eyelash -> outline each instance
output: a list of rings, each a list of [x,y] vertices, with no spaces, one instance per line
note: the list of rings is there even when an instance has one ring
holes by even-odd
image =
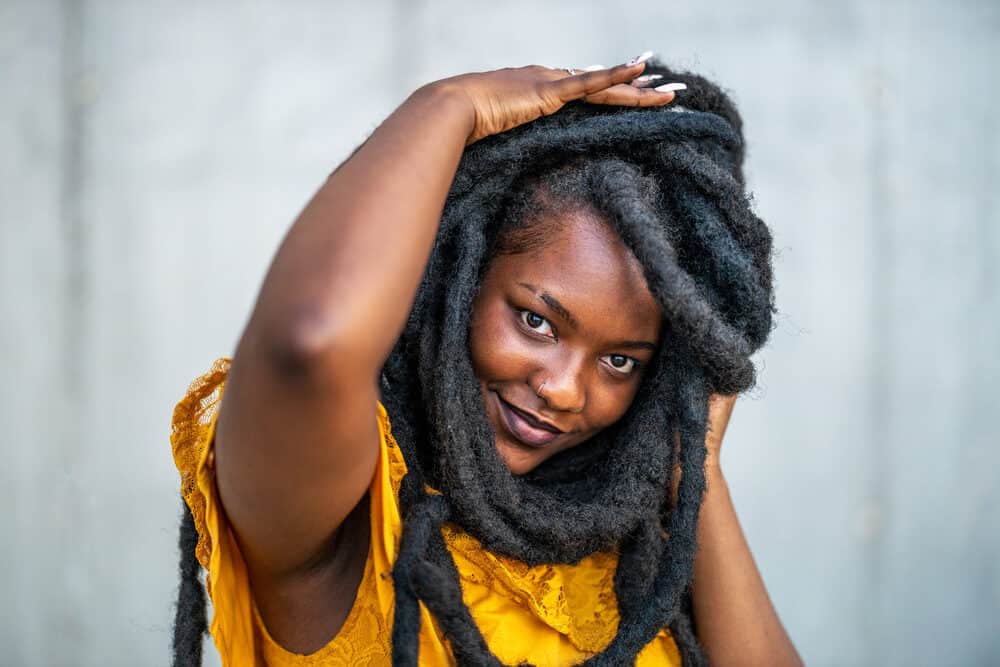
[[[557,339],[554,328],[548,319],[531,310],[525,309],[518,309],[519,318],[522,324],[530,331],[537,335],[545,336],[546,338]],[[617,354],[609,354],[601,357],[602,360],[613,373],[619,376],[624,377],[629,376],[637,372],[642,365],[640,361],[627,355]],[[615,357],[619,357],[625,359],[627,363],[631,363],[629,370],[624,371],[619,367],[614,366],[610,359]],[[533,316],[542,321],[538,326],[547,325],[550,333],[544,333],[529,324],[528,319]]]
[[[641,366],[640,362],[634,358],[625,355],[617,354],[612,354],[603,356],[601,360],[608,359],[605,363],[615,373],[621,376],[628,376],[637,372]],[[630,370],[624,371],[620,368],[613,365],[610,361],[611,357],[620,357],[626,360],[627,363],[631,363]]]
[[[556,339],[555,330],[551,323],[544,317],[533,311],[526,309],[519,309],[519,318],[524,326],[534,333],[550,338]],[[528,318],[532,316],[539,318],[542,322],[542,324],[548,325],[550,334],[543,333],[528,323]]]

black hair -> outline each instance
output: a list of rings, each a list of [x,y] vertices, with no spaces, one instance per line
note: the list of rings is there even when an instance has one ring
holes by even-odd
[[[774,313],[770,230],[753,212],[744,186],[742,121],[728,96],[707,79],[650,62],[644,72],[689,86],[670,107],[629,108],[572,103],[552,115],[473,144],[465,151],[448,196],[437,239],[406,325],[382,371],[382,395],[408,468],[399,493],[404,528],[393,575],[396,598],[392,634],[392,664],[417,667],[421,601],[436,616],[459,665],[499,665],[463,602],[457,568],[443,540],[441,525],[450,521],[479,540],[487,550],[528,563],[573,563],[600,550],[617,549],[620,555],[613,583],[621,618],[611,643],[583,665],[633,665],[637,654],[664,626],[670,629],[686,665],[705,663],[691,615],[690,595],[698,513],[703,495],[707,403],[710,392],[736,393],[752,387],[756,374],[750,356],[768,339]],[[638,260],[665,319],[659,348],[626,415],[592,440],[558,454],[524,476],[513,476],[500,458],[468,353],[470,311],[484,271],[499,252],[517,252],[538,239],[540,211],[593,210],[616,232]],[[204,631],[204,611],[188,598],[203,594],[192,568],[194,524],[182,522],[182,586],[175,630],[175,664],[190,665],[190,642]],[[670,499],[675,467],[681,471],[676,502]]]

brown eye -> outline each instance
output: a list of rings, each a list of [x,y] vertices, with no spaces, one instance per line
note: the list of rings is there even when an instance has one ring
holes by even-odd
[[[550,324],[545,318],[530,310],[521,310],[520,315],[521,319],[525,326],[534,331],[542,335],[553,337],[554,333]]]
[[[616,372],[624,375],[628,375],[635,371],[639,364],[636,360],[625,355],[614,354],[603,356],[606,363]]]

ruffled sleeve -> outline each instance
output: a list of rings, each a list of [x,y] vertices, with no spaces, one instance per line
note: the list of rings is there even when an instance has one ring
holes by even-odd
[[[220,502],[216,485],[213,452],[215,427],[231,359],[223,357],[215,362],[209,371],[196,379],[174,409],[171,430],[171,442],[174,461],[181,478],[181,493],[192,513],[199,538],[195,555],[207,571],[206,584],[213,611],[210,630],[225,665],[255,665],[253,609],[249,583],[248,571]]]

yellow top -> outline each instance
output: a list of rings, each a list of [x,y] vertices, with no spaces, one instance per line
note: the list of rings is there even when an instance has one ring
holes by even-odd
[[[196,555],[207,571],[206,586],[214,608],[210,629],[224,666],[268,665],[277,667],[389,665],[394,594],[391,573],[401,532],[398,490],[407,467],[391,433],[389,419],[382,405],[378,404],[381,450],[370,489],[372,529],[370,551],[353,607],[337,636],[317,652],[304,656],[284,650],[269,634],[255,606],[244,561],[220,503],[209,454],[212,448],[215,424],[230,360],[221,357],[207,373],[196,379],[174,410],[171,437],[174,460],[181,476],[181,492],[192,511],[199,536]],[[489,646],[502,662],[512,665],[527,661],[539,667],[577,664],[606,646],[615,634],[619,620],[613,582],[617,553],[596,553],[573,565],[558,564],[529,567],[521,562],[486,552],[477,540],[450,524],[441,529],[458,569],[464,599]],[[421,603],[420,665],[452,665],[456,664],[438,623]],[[637,667],[681,665],[677,647],[666,628],[638,655]]]

